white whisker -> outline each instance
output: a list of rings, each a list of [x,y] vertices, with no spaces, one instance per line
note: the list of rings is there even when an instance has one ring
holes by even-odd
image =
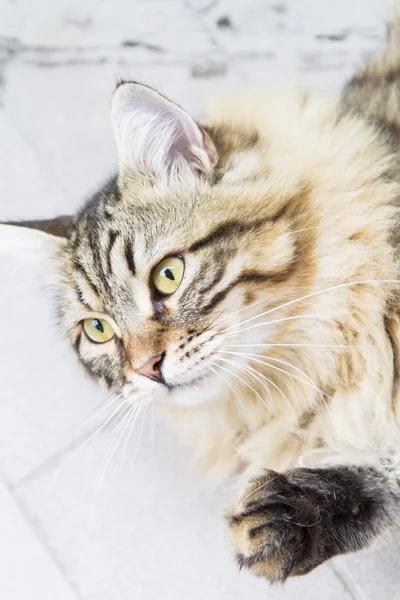
[[[270,379],[263,374],[260,373],[256,370],[249,366],[246,367],[255,373],[267,381],[271,385],[283,396],[291,410],[295,419],[297,426],[299,427],[297,416],[290,401],[289,400],[282,390]],[[222,361],[234,364],[235,362],[221,357],[215,357],[219,359],[217,360],[222,360]],[[265,405],[264,398],[263,400],[259,394],[257,394],[258,396],[263,402]],[[237,364],[241,365],[241,363],[235,363]]]
[[[297,233],[310,230],[320,229],[322,227],[321,225],[319,226],[307,227],[292,231],[289,232],[292,234]]]
[[[355,348],[374,347],[374,344],[369,345],[352,345],[330,344],[320,344],[298,343],[272,343],[250,344],[239,344],[233,343],[231,344],[226,344],[226,347],[235,347],[239,348],[244,347],[284,347],[295,348],[299,347],[320,348],[341,348],[339,349]]]
[[[132,458],[132,463],[134,463],[136,459],[137,454],[139,450],[141,441],[142,440],[144,424],[149,404],[150,403],[143,400],[143,402],[141,408],[141,410],[144,406],[144,411],[140,410],[138,413],[142,414],[142,420],[139,432],[138,440],[137,442],[135,451]],[[131,429],[133,430],[133,426]],[[136,423],[136,418],[135,421]]]
[[[123,459],[126,454],[129,441],[130,435],[133,429],[136,420],[135,417],[140,411],[140,403],[135,406],[135,410],[131,411],[126,425],[125,432],[127,432],[125,443],[122,445],[119,459],[116,463],[114,472],[116,472],[119,466],[122,470],[123,464]]]
[[[242,409],[243,411],[244,407],[240,398],[237,392],[232,385],[221,373],[217,372],[217,370],[210,366],[209,369],[213,372],[223,380],[232,390],[237,398]],[[218,365],[214,362],[212,362],[212,364],[218,367],[220,367],[220,365]]]
[[[265,482],[250,493],[243,498],[242,501],[246,500],[258,491],[266,486],[271,483],[279,477],[279,475]]]
[[[127,417],[126,422],[123,417],[116,431],[111,441],[103,458],[102,464],[100,468],[100,474],[98,482],[94,491],[93,498],[91,504],[91,512],[93,515],[104,479],[109,466],[123,436],[125,429],[126,423],[129,422],[130,417],[134,409],[134,407],[128,405],[127,409],[122,416]]]
[[[268,394],[269,397],[272,401],[272,396],[270,391],[266,383],[262,379],[261,374],[257,373],[257,371],[253,369],[248,365],[244,364],[240,362],[231,360],[231,364],[234,364],[240,368],[244,373],[248,375],[249,378],[257,384],[257,383],[261,384]],[[271,412],[269,407],[265,401],[265,399],[260,396],[263,403],[269,412]]]
[[[59,472],[66,467],[67,464],[76,457],[76,455],[82,451],[99,433],[103,430],[122,409],[126,409],[125,403],[123,401],[117,408],[99,428],[74,452],[70,455],[60,468],[58,471]]]
[[[287,362],[280,359],[276,359],[271,357],[258,354],[236,352],[224,351],[219,351],[232,355],[237,355],[252,359],[255,362],[269,366],[274,369],[278,371],[288,375],[297,380],[305,384],[310,386],[323,396],[324,392],[319,388],[305,372],[290,363]],[[293,369],[303,375],[307,379],[300,378],[293,374],[285,370],[270,364],[267,360],[271,360],[287,366]]]
[[[75,429],[78,431],[90,422],[97,418],[104,412],[108,409],[117,401],[121,399],[121,394],[116,395],[113,393],[107,396],[103,402],[87,416],[83,422]]]
[[[311,315],[303,315],[291,316],[279,319],[275,319],[271,321],[261,322],[263,323],[257,323],[248,327],[242,329],[238,329],[234,331],[229,331],[231,328],[226,329],[220,336],[220,339],[233,336],[258,327],[281,323],[289,321],[304,319],[310,319],[314,320],[318,319],[325,320],[328,318],[327,315],[319,314],[315,314]],[[244,323],[251,321],[252,319],[247,320],[249,321],[244,321]]]
[[[232,375],[238,379],[247,387],[264,403],[265,403],[265,401],[259,393],[249,384],[241,377],[237,374],[230,370],[218,364],[219,368],[220,368],[228,372]],[[215,357],[215,359],[224,361],[231,364],[235,364],[241,366],[241,363],[235,363],[235,361],[228,360],[221,357]]]
[[[127,426],[129,424],[130,418],[135,408],[134,406],[129,406],[129,404],[127,409],[121,417],[121,421],[110,444],[103,460],[103,470],[101,475],[99,479],[98,488],[100,488],[112,459],[122,439]]]
[[[96,185],[98,191],[102,196],[104,199],[104,200],[108,201],[108,200],[102,189],[97,185],[97,187]]]
[[[350,287],[358,285],[367,284],[395,283],[397,284],[400,283],[400,280],[387,279],[389,280],[365,280],[349,282],[339,284],[310,293],[301,297],[284,303],[278,306],[268,310],[256,316],[250,318],[240,323],[242,325],[253,320],[274,312],[281,309],[303,301],[329,291],[332,291],[346,287]],[[239,325],[234,325],[224,331],[227,331]]]

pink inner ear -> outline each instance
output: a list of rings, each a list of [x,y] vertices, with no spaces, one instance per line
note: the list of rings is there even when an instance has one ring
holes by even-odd
[[[211,167],[215,167],[217,160],[215,155],[213,151],[209,145],[207,143],[205,131],[200,127],[199,127],[202,137],[202,144],[204,151],[205,151],[210,162]]]
[[[150,88],[137,83],[126,83],[117,88],[113,101],[113,114],[116,137],[122,163],[140,167],[144,165],[155,173],[164,173],[173,162],[178,159],[183,159],[192,167],[195,172],[210,172],[217,162],[215,154],[208,143],[206,134],[185,111]]]

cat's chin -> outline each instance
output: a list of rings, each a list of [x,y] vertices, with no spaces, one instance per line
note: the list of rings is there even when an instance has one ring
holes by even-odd
[[[198,377],[188,381],[169,386],[166,390],[160,392],[159,397],[157,394],[157,401],[161,404],[166,404],[189,408],[206,404],[217,400],[224,395],[224,386],[222,381],[215,377],[213,373],[210,373],[204,377]]]

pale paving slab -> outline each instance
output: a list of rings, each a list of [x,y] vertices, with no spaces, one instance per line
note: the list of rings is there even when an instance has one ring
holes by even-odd
[[[179,57],[184,46],[186,53],[203,53],[213,45],[202,24],[181,0],[103,0],[87,0],[83,3],[79,0],[41,0],[39,9],[38,4],[29,0],[19,0],[15,3],[9,2],[3,3],[0,9],[0,35],[18,40],[17,48],[45,53],[69,47],[84,48],[97,47],[105,52],[113,46],[145,45],[150,55],[166,53],[172,56]]]
[[[60,211],[64,210],[64,198],[59,186],[52,175],[46,168],[36,150],[21,133],[16,125],[12,120],[11,114],[0,110],[0,139],[5,142],[1,149],[0,174],[0,219],[9,218],[20,218],[33,213],[38,198],[40,204],[46,206],[47,210]]]
[[[372,47],[374,41],[381,39],[384,32],[385,3],[380,0],[341,0],[329,3],[312,0],[302,0],[289,2],[285,0],[221,0],[217,2],[207,2],[203,0],[187,0],[207,27],[210,34],[220,47],[225,48],[230,54],[245,57],[263,56],[268,57],[284,58],[286,62],[302,60],[302,54],[311,51],[315,54],[334,54],[340,51],[345,58],[345,52]]]
[[[0,470],[8,482],[13,483],[25,477],[52,455],[73,441],[73,432],[86,414],[99,403],[99,391],[89,380],[75,376],[81,370],[57,327],[52,297],[47,291],[42,271],[4,254],[0,254],[0,279],[1,283],[0,310],[2,325],[0,372],[1,389],[0,395]],[[7,142],[2,148],[0,164],[0,218],[28,218],[35,215],[44,216],[66,211],[65,199],[55,180],[48,171],[36,151],[22,136],[8,115],[0,113],[0,137]]]
[[[397,600],[400,596],[400,578],[399,574],[400,552],[400,538],[398,534],[390,533],[375,543],[374,547],[361,553],[338,558],[333,562],[333,566],[338,574],[343,574],[343,581],[358,581],[360,589],[362,589],[362,597],[366,600],[386,599],[391,600]],[[350,589],[354,589],[351,582]]]
[[[101,395],[96,386],[81,374],[81,369],[58,329],[50,300],[40,287],[39,281],[43,279],[43,273],[2,255],[0,259],[0,279],[2,286],[0,297],[0,312],[3,316],[1,329],[2,333],[0,369],[1,390],[0,395],[0,469],[3,479],[14,484],[29,475],[51,456],[73,443],[76,438],[84,434],[85,430],[77,431],[84,419],[99,403]]]
[[[238,599],[267,600],[351,600],[351,596],[329,568],[324,566],[308,577],[290,581],[285,588],[273,588],[245,572],[239,573],[229,552],[222,515],[232,498],[229,490],[206,491],[199,478],[190,475],[186,459],[159,424],[152,443],[153,423],[150,417],[143,429],[139,419],[133,431],[122,466],[117,464],[126,444],[122,441],[109,465],[106,477],[101,478],[106,461],[102,460],[114,439],[111,432],[100,433],[93,443],[72,459],[66,466],[54,465],[54,469],[17,488],[17,495],[31,519],[40,522],[49,543],[83,597],[87,600],[175,599],[205,600]]]
[[[9,491],[4,484],[0,483],[0,555],[1,559],[0,580],[0,596],[5,600],[20,600],[24,599],[37,600],[78,600],[79,598],[72,586],[65,580],[65,575],[54,561],[52,556],[38,538],[37,532],[26,520],[18,505]]]
[[[285,2],[250,1],[177,0],[49,1],[39,4],[30,1],[8,2],[0,2],[0,36],[8,38],[0,46],[0,59],[9,57],[4,68],[6,84],[2,99],[7,112],[0,112],[1,153],[0,168],[0,217],[48,216],[77,209],[85,195],[114,170],[115,155],[108,115],[108,103],[114,82],[121,76],[146,81],[172,97],[198,117],[209,94],[245,81],[269,82],[283,73],[319,87],[338,90],[363,55],[376,47],[383,32],[381,0],[356,0],[325,3],[309,0]],[[52,320],[51,309],[30,268],[0,258],[0,314],[8,316],[2,324],[0,419],[0,470],[7,481],[12,483],[27,515],[38,525],[38,534],[44,534],[55,556],[87,600],[170,599],[268,598],[272,600],[322,599],[396,600],[400,583],[396,566],[399,554],[394,544],[382,557],[379,550],[341,559],[334,564],[338,579],[330,567],[323,567],[308,577],[291,581],[283,591],[271,589],[244,573],[238,574],[228,553],[221,515],[231,496],[225,491],[216,496],[199,488],[200,478],[189,477],[185,455],[158,427],[154,451],[148,431],[132,466],[141,425],[136,429],[125,466],[113,477],[106,477],[93,507],[102,459],[109,446],[111,433],[106,431],[58,473],[59,468],[75,450],[60,452],[71,440],[71,433],[89,410],[100,403],[97,389],[83,376]],[[215,24],[225,14],[230,15],[235,31]],[[28,600],[43,600],[43,594],[33,588]],[[26,600],[28,586],[14,600]],[[9,598],[0,585],[0,598]],[[15,527],[16,540],[24,538]]]

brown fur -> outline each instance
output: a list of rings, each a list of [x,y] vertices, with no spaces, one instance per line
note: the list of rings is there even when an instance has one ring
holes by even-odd
[[[31,241],[44,247],[57,264],[58,296],[61,319],[86,369],[129,403],[154,401],[201,464],[218,479],[234,472],[245,486],[251,477],[268,485],[267,467],[278,473],[280,502],[273,505],[268,492],[259,493],[256,510],[250,511],[246,498],[256,492],[252,483],[227,515],[232,543],[240,564],[274,581],[307,572],[334,554],[362,548],[397,519],[400,500],[393,501],[398,478],[400,337],[399,328],[398,238],[400,97],[400,24],[394,19],[386,51],[369,63],[347,86],[342,99],[327,98],[293,87],[251,91],[215,103],[202,130],[179,109],[140,84],[123,83],[116,91],[113,111],[120,157],[120,174],[75,217],[66,239],[30,232]],[[152,283],[152,272],[163,258],[173,255],[185,256],[185,274],[181,286],[168,298],[159,297]],[[89,318],[106,318],[117,334],[108,344],[92,344],[83,332],[82,321]],[[170,122],[139,118],[136,112],[124,114],[140,95],[150,111],[156,102],[170,115]],[[164,386],[137,373],[144,361],[161,355]],[[298,528],[320,517],[326,503],[331,509],[316,534],[304,537]],[[7,225],[1,229],[7,245],[20,248],[21,231]],[[167,131],[173,119],[186,123],[178,135]],[[270,524],[285,521],[285,537]],[[341,544],[329,545],[326,539],[336,537]],[[309,493],[308,506],[300,499]],[[341,526],[330,529],[336,518]]]

